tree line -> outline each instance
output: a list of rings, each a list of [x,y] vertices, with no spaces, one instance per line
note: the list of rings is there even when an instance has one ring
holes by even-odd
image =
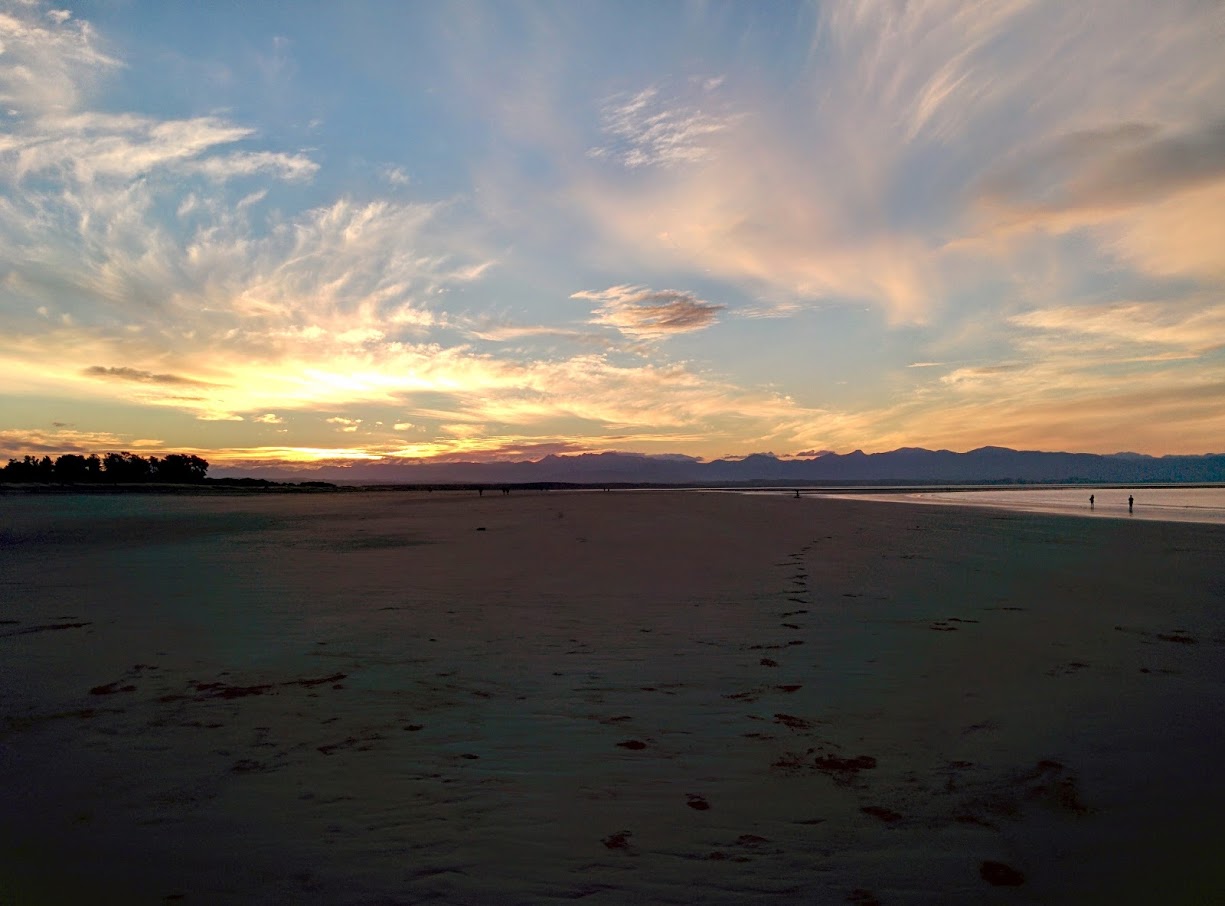
[[[164,457],[151,456],[147,458],[128,452],[109,452],[101,455],[64,454],[53,460],[50,456],[36,457],[27,455],[20,459],[10,459],[7,465],[0,468],[0,482],[75,483],[131,483],[150,482],[173,483],[196,483],[204,480],[209,466],[207,461],[195,455],[181,454],[169,454]]]

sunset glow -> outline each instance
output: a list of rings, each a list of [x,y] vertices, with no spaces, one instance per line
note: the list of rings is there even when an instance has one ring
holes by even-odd
[[[617,4],[62,4],[0,0],[0,458],[111,449],[195,452],[224,467],[388,460],[522,459],[606,449],[697,456],[983,446],[1154,454],[1225,452],[1225,5],[1193,2],[1021,3]]]

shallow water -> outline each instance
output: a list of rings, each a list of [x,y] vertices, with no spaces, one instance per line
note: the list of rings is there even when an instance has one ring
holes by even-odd
[[[1049,489],[1041,488],[1000,490],[934,491],[862,495],[862,499],[998,508],[1015,511],[1048,513],[1099,518],[1128,518],[1149,520],[1225,524],[1225,487],[1165,488],[1133,488],[1081,486],[1074,488]],[[1128,496],[1134,497],[1134,505],[1129,512]],[[1088,500],[1091,494],[1094,498],[1093,506]]]

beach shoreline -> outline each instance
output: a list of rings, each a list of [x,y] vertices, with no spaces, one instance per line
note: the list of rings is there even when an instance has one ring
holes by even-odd
[[[1225,709],[1225,528],[1204,525],[1093,520],[955,507],[682,492],[552,493],[493,494],[136,495],[0,497],[4,704],[0,766],[22,780],[0,792],[0,811],[28,816],[0,834],[0,886],[49,901],[80,889],[117,902],[420,902],[535,902],[583,895],[599,902],[743,902],[771,896],[825,902],[1067,902],[1110,896],[1189,902],[1222,883],[1215,861]]]
[[[1225,525],[1225,487],[1205,485],[1195,486],[1171,486],[1101,485],[1051,488],[1037,487],[1022,489],[911,489],[890,493],[863,492],[855,495],[858,500],[888,503],[907,503],[917,505],[960,506],[1000,511],[1040,513],[1091,519],[1120,519]],[[838,496],[823,492],[810,496]]]

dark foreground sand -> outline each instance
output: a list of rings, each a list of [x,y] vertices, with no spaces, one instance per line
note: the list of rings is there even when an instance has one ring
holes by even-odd
[[[262,903],[755,902],[1207,902],[1225,887],[1225,528],[706,493],[555,493],[498,495],[0,496],[0,903],[111,902]]]

